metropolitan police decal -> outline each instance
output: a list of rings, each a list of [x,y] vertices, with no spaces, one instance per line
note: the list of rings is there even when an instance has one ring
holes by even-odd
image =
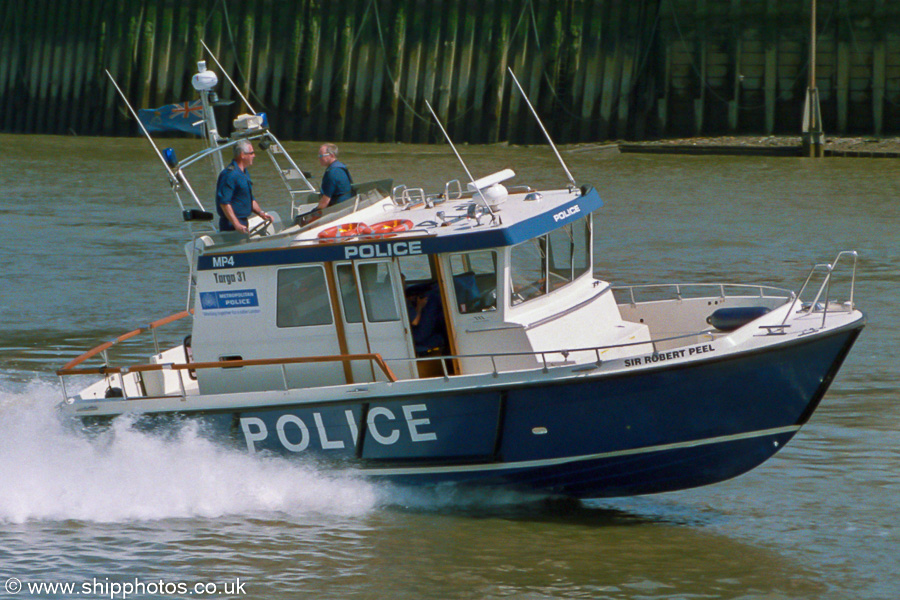
[[[200,292],[200,304],[204,314],[213,315],[251,314],[260,312],[259,303],[256,289],[237,290],[206,292]]]

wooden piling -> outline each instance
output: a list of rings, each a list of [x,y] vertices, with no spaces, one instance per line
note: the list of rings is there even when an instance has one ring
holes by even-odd
[[[298,98],[302,83],[300,65],[304,50],[304,41],[307,31],[306,5],[299,5],[286,21],[286,26],[284,30],[284,54],[279,64],[284,66],[280,76],[274,76],[273,100],[280,108],[279,117],[284,120],[285,126],[284,136],[293,137],[299,136],[299,124],[303,117],[298,115]],[[285,86],[281,94],[277,93],[280,85]]]
[[[306,35],[303,42],[303,56],[307,59],[301,63],[302,85],[300,89],[300,139],[307,139],[314,138],[316,134],[317,116],[312,113],[314,109],[318,110],[320,104],[315,100],[320,93],[319,78],[321,63],[323,41],[322,34],[321,4],[317,2],[311,2],[307,12],[309,23]]]
[[[535,39],[535,48],[538,52],[525,71],[525,89],[532,103],[545,120],[552,114],[555,98],[563,94],[568,86],[561,78],[562,73],[562,62],[560,58],[564,51],[565,40],[564,29],[564,21],[567,2],[540,2],[532,5],[529,17],[537,21],[529,19],[531,34]],[[543,143],[543,137],[525,102],[519,105],[520,120],[524,142],[528,144]],[[556,134],[555,118],[547,124]],[[518,91],[510,85],[511,94],[518,95]]]
[[[34,29],[35,36],[32,44],[28,45],[29,49],[27,52],[24,71],[27,78],[27,94],[30,100],[21,115],[22,119],[16,126],[16,131],[29,131],[38,130],[36,121],[40,98],[39,93],[42,76],[42,65],[46,64],[44,60],[43,51],[46,44],[44,41],[49,35],[36,23]],[[29,4],[29,20],[33,19],[36,13],[39,14],[46,9],[45,3],[38,0]]]
[[[163,2],[158,9],[158,27],[155,45],[158,53],[155,62],[157,66],[156,73],[156,78],[151,88],[150,95],[150,104],[155,107],[167,103],[180,101],[183,99],[172,96],[173,85],[171,81],[172,60],[173,32],[175,21],[174,13],[175,9],[172,5]]]
[[[454,88],[455,92],[455,100],[454,113],[448,124],[452,136],[456,139],[469,139],[466,125],[470,116],[473,100],[473,76],[477,22],[477,11],[474,6],[473,0],[467,0],[464,4],[463,16],[462,35],[460,43],[460,53]]]
[[[597,134],[596,128],[597,120],[597,109],[603,78],[604,59],[601,50],[603,42],[605,20],[603,16],[605,8],[602,3],[593,3],[589,9],[586,28],[584,34],[585,42],[583,46],[585,55],[583,80],[584,84],[581,96],[581,120],[583,124],[577,141],[587,141],[595,138]]]
[[[371,33],[375,19],[371,3],[365,10],[360,21],[356,26],[356,33],[359,37],[355,50],[355,59],[348,66],[348,75],[352,77],[352,107],[345,119],[349,123],[349,136],[343,136],[350,140],[363,141],[377,138],[377,133],[373,131],[372,114],[377,114],[377,107],[372,105],[380,93],[380,89],[376,92],[374,82],[376,72],[375,67],[379,53],[375,47],[368,41],[370,37],[364,38],[364,34]]]
[[[408,56],[402,77],[406,78],[406,86],[401,92],[405,99],[399,140],[408,143],[413,141],[413,130],[418,110],[425,108],[419,101],[418,87],[423,50],[423,38],[424,16],[421,11],[414,11],[409,22],[410,26],[405,32],[398,33],[407,37]]]
[[[731,68],[731,96],[728,106],[728,131],[732,135],[738,131],[740,120],[740,112],[743,75],[742,68],[743,29],[742,25],[743,17],[741,0],[731,0],[729,11],[729,20],[731,31],[731,38],[728,45],[729,61]]]
[[[475,52],[474,94],[471,112],[472,117],[469,121],[468,135],[463,138],[476,143],[482,143],[488,140],[485,134],[486,116],[485,104],[487,93],[487,87],[489,82],[493,85],[495,77],[495,69],[491,61],[491,49],[495,44],[495,33],[492,25],[497,9],[495,0],[486,0],[481,5],[481,13],[483,17],[478,24],[478,34],[476,38],[477,48]]]
[[[886,32],[883,25],[886,19],[886,11],[885,0],[876,0],[873,16],[873,24],[876,35],[874,44],[871,80],[872,98],[872,111],[873,131],[876,136],[880,136],[883,130],[884,122],[885,89],[886,73]]]
[[[336,59],[337,71],[334,78],[336,96],[332,113],[334,133],[327,137],[341,140],[347,139],[346,130],[348,111],[348,101],[351,83],[354,73],[354,67],[362,69],[362,65],[356,63],[354,53],[354,46],[356,19],[353,10],[339,15],[338,55]]]
[[[503,121],[503,111],[507,88],[505,75],[509,59],[510,44],[511,38],[512,16],[503,4],[498,3],[497,17],[494,22],[497,29],[497,41],[494,47],[494,59],[491,64],[496,66],[494,73],[495,78],[493,82],[494,90],[490,97],[490,102],[487,108],[488,116],[488,121],[486,125],[488,143],[496,143],[505,138],[501,137]]]
[[[0,125],[3,131],[13,131],[18,113],[16,99],[23,95],[18,88],[22,45],[21,41],[25,20],[24,16],[26,9],[23,3],[0,3],[0,51],[5,60],[0,60],[0,114]]]
[[[405,2],[399,1],[392,6],[394,14],[387,13],[389,20],[378,18],[382,31],[382,37],[385,37],[385,28],[390,26],[389,33],[386,37],[389,42],[384,48],[386,55],[385,61],[388,66],[391,79],[391,87],[389,91],[388,109],[383,129],[385,140],[397,140],[400,123],[400,113],[403,109],[404,98],[402,85],[403,59],[405,55],[406,43],[405,33],[407,24],[406,17]],[[380,45],[383,40],[379,39]]]
[[[836,86],[837,108],[837,132],[842,133],[847,133],[849,102],[850,60],[851,45],[849,21],[849,13],[847,0],[836,0],[837,4],[836,18],[837,42],[837,77]]]
[[[420,85],[420,92],[422,99],[422,113],[427,118],[414,120],[416,132],[413,136],[413,141],[421,143],[433,142],[443,140],[442,134],[438,132],[431,115],[424,103],[426,99],[435,111],[439,105],[436,100],[435,85],[438,74],[441,51],[444,41],[442,37],[443,5],[443,0],[432,0],[423,12],[424,16],[425,40],[422,56],[422,81]]]
[[[454,84],[454,76],[456,68],[458,36],[459,14],[458,10],[459,4],[454,0],[444,1],[444,19],[442,36],[444,41],[440,49],[442,54],[439,58],[438,81],[435,90],[436,95],[435,103],[437,112],[446,128],[450,119],[451,97],[456,91]]]

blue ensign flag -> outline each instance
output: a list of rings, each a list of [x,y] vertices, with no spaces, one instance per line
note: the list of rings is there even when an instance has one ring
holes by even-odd
[[[202,119],[202,100],[167,105],[156,109],[139,109],[138,115],[141,122],[149,133],[180,131],[200,135],[204,135],[200,123]]]

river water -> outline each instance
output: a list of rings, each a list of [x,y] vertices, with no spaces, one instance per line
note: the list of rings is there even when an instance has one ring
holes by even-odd
[[[0,201],[2,288],[0,296],[0,597],[13,597],[17,579],[24,587],[15,597],[77,597],[74,593],[32,593],[37,582],[73,584],[81,597],[197,597],[172,586],[204,584],[205,597],[296,598],[891,598],[900,593],[900,450],[897,346],[900,317],[900,220],[896,203],[900,166],[896,160],[618,155],[589,145],[562,149],[576,180],[596,185],[606,204],[595,216],[596,274],[616,284],[727,281],[799,287],[812,263],[831,261],[839,250],[854,249],[861,253],[855,299],[870,321],[819,409],[788,447],[760,468],[729,482],[695,490],[629,499],[562,503],[508,493],[475,493],[451,489],[407,490],[372,484],[349,473],[322,472],[313,464],[252,457],[213,445],[189,425],[163,436],[140,433],[122,419],[109,434],[89,441],[58,420],[54,408],[62,394],[53,370],[90,347],[185,307],[187,266],[182,248],[187,236],[157,158],[143,140],[1,135]],[[385,178],[434,191],[464,173],[446,146],[347,144],[341,152],[357,181]],[[566,179],[548,149],[497,146],[460,148],[476,177],[511,166],[521,182],[541,187],[562,185]],[[264,209],[288,210],[274,199],[275,188],[254,175]],[[318,176],[313,143],[288,146]],[[172,145],[184,157],[194,142],[177,139]],[[194,180],[199,191],[213,178]]]

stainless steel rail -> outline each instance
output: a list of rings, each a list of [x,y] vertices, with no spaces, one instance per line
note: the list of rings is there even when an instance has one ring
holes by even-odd
[[[729,295],[726,291],[733,288],[740,291],[755,290],[754,296],[761,297],[781,297],[794,298],[794,291],[773,286],[761,285],[722,283],[665,283],[661,284],[646,284],[627,286],[612,286],[612,292],[627,292],[632,308],[641,302],[664,301],[673,299],[681,300],[686,297],[683,292],[688,288],[711,289],[718,290],[718,298],[734,297],[738,294]],[[665,290],[670,289],[674,292],[674,296],[660,299],[638,301],[635,296],[635,291],[644,292],[652,290]],[[709,296],[707,295],[686,296],[692,298],[700,298]]]
[[[823,293],[825,301],[821,304],[822,318],[820,329],[824,328],[830,302],[831,284],[835,270],[839,262],[843,257],[848,256],[853,258],[849,300],[846,304],[847,312],[852,312],[855,306],[854,301],[856,272],[858,259],[858,252],[854,251],[840,251],[832,263],[823,263],[815,264],[811,269],[780,326],[784,327],[788,317],[793,313],[797,302],[801,301],[803,295],[816,272],[825,271],[825,276],[813,300],[808,309],[810,313],[818,312]],[[807,307],[801,304],[801,310],[807,310]]]

